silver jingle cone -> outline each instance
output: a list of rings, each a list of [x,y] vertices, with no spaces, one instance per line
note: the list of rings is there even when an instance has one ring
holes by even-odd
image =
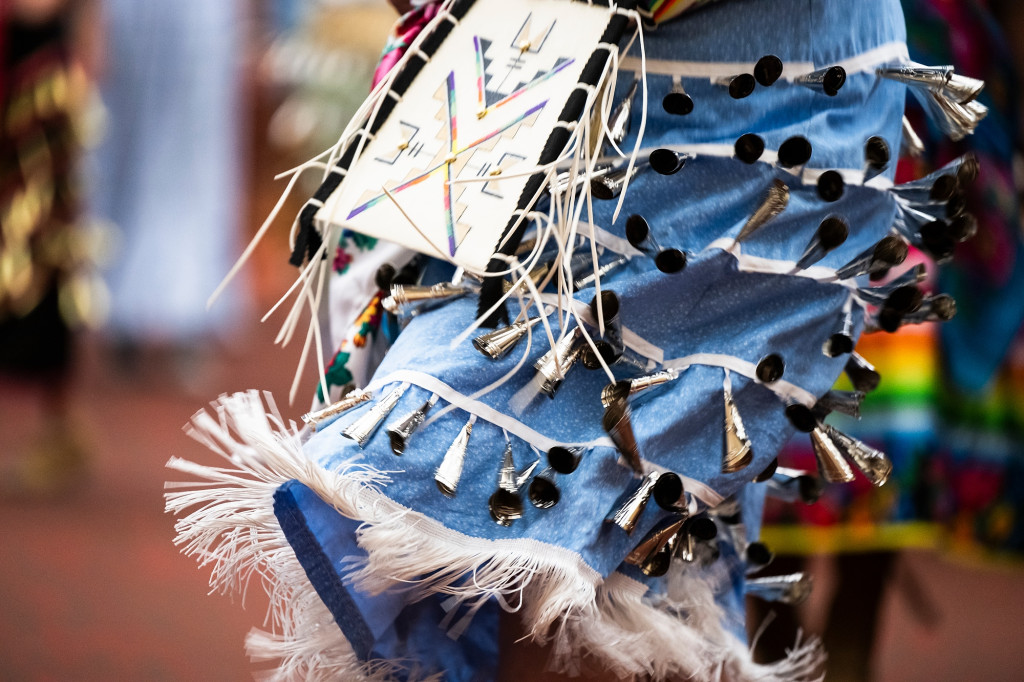
[[[844,367],[844,371],[856,390],[869,393],[877,388],[881,378],[876,369],[864,358],[855,352],[851,352],[849,359]]]
[[[588,274],[580,276],[574,283],[574,288],[578,291],[592,286],[598,276],[603,277],[613,270],[629,262],[629,257],[623,256],[597,267],[596,274],[592,269]]]
[[[745,582],[745,590],[747,594],[767,601],[795,605],[803,603],[811,594],[813,587],[813,581],[811,575],[801,572],[791,574],[757,578],[748,578]]]
[[[567,334],[550,350],[536,362],[534,366],[537,371],[540,382],[540,390],[553,399],[568,373],[577,360],[583,347],[579,342],[581,332],[577,326]]]
[[[892,266],[902,264],[906,258],[909,250],[905,238],[892,231],[873,246],[860,253],[851,261],[836,271],[836,278],[840,280],[847,279],[883,270]]]
[[[603,414],[602,423],[604,429],[609,435],[616,447],[634,472],[640,475],[644,474],[643,466],[631,421],[631,410],[627,400],[621,399],[608,406]]]
[[[448,497],[455,497],[458,484],[461,476],[473,426],[476,418],[472,416],[462,428],[450,446],[435,473],[434,479],[439,491]]]
[[[957,311],[956,300],[947,294],[938,294],[926,298],[921,307],[918,311],[904,315],[902,319],[902,324],[917,324],[925,322],[945,322],[953,319]]]
[[[622,529],[628,534],[632,534],[641,516],[645,509],[659,475],[658,471],[653,471],[644,478],[636,489],[606,520]]]
[[[850,308],[843,311],[843,316],[838,330],[834,331],[824,343],[822,349],[823,354],[830,358],[834,358],[840,355],[852,352],[854,345],[854,317],[853,308],[851,304]]]
[[[680,374],[678,369],[671,368],[628,379],[621,380],[606,385],[601,394],[602,405],[606,408],[617,401],[628,397],[671,382],[678,378]]]
[[[436,403],[438,399],[437,394],[432,394],[428,400],[420,407],[397,420],[388,427],[386,431],[389,437],[392,450],[395,455],[402,455],[410,437],[423,422],[427,413]]]
[[[830,390],[819,399],[815,407],[816,414],[820,411],[827,414],[835,411],[857,419],[860,419],[860,407],[866,393],[859,391],[852,391]]]
[[[904,115],[903,122],[901,144],[901,155],[913,158],[921,158],[926,150],[923,142],[920,137],[913,128],[911,123],[908,118]]]
[[[892,464],[886,454],[869,446],[858,439],[849,436],[828,425],[824,425],[825,433],[830,437],[837,447],[866,477],[874,486],[882,486],[887,482],[892,472]]]
[[[457,285],[447,282],[440,282],[430,286],[405,285],[399,284],[393,285],[389,296],[382,301],[382,307],[389,312],[397,315],[414,314],[437,304],[477,292],[477,288],[465,285]]]
[[[322,409],[308,413],[302,416],[302,421],[310,425],[315,432],[320,424],[326,420],[341,414],[359,405],[372,399],[373,395],[372,392],[363,390],[354,390],[336,402]]]
[[[612,112],[608,121],[608,139],[619,146],[630,131],[632,119],[633,103],[640,81],[639,77],[634,79],[627,93]]]
[[[730,379],[727,375],[723,385],[724,407],[725,412],[723,453],[721,469],[722,473],[734,473],[743,469],[749,465],[753,458],[752,448],[733,398]]]
[[[736,238],[736,242],[742,241],[775,217],[784,211],[788,204],[790,195],[788,187],[780,179],[774,179],[765,200],[748,220]]]
[[[642,169],[648,165],[637,163],[631,170],[627,167],[612,171],[592,178],[590,184],[593,197],[600,200],[610,200],[618,198],[627,180],[631,181],[638,173]]]
[[[513,349],[530,328],[536,325],[543,318],[533,317],[515,323],[507,327],[500,328],[476,337],[473,341],[474,347],[489,358],[496,360],[501,358]]]
[[[674,75],[671,90],[662,100],[662,105],[665,112],[673,115],[684,116],[690,114],[693,110],[694,104],[692,99],[685,90],[682,84],[680,77]]]
[[[589,307],[596,328],[598,320],[603,319],[604,327],[604,334],[592,339],[603,360],[608,364],[616,362],[622,354],[624,349],[624,342],[622,336],[622,327],[620,317],[620,302],[618,297],[612,290],[602,290],[599,298],[596,294],[591,301]]]
[[[823,428],[819,426],[813,429],[810,434],[812,445],[818,464],[820,473],[825,480],[831,483],[848,483],[854,479],[853,471],[846,462],[836,444]]]
[[[519,485],[517,472],[515,467],[512,446],[506,435],[506,443],[502,457],[502,464],[499,471],[498,485],[499,489],[514,493],[519,490]]]
[[[877,136],[872,136],[865,142],[865,161],[863,182],[866,182],[884,172],[889,166],[891,159],[891,151],[889,145],[884,138]]]
[[[523,511],[522,499],[518,492],[519,484],[515,468],[511,443],[506,433],[506,444],[502,457],[502,464],[499,471],[498,488],[489,498],[488,505],[493,520],[500,525],[509,526],[517,519],[522,517]]]
[[[811,73],[799,76],[794,78],[794,82],[816,91],[821,92],[829,96],[836,96],[845,83],[847,75],[845,69],[840,66],[832,66],[817,70]]]
[[[952,72],[943,90],[943,93],[961,105],[965,105],[973,101],[978,97],[985,86],[985,81],[961,75]]]
[[[796,265],[796,270],[803,270],[818,262],[826,255],[845,242],[849,234],[849,226],[846,220],[839,216],[827,216],[819,225],[813,237]]]
[[[959,141],[968,135],[973,133],[978,124],[987,116],[987,108],[974,100],[965,104],[960,104],[941,93],[930,91],[920,91],[915,89],[911,91],[918,99],[926,113],[939,128],[954,142]]]
[[[560,491],[555,482],[555,473],[552,469],[548,468],[532,480],[528,489],[528,498],[533,505],[540,509],[548,509],[557,505],[560,500]]]
[[[935,90],[941,90],[945,88],[955,67],[946,65],[942,66],[929,66],[913,63],[908,63],[896,66],[877,68],[876,73],[881,77],[903,83],[910,86]]]
[[[406,390],[408,384],[400,384],[383,397],[369,410],[349,425],[340,434],[355,441],[363,448],[393,409]]]
[[[646,537],[626,556],[625,562],[637,566],[641,566],[651,560],[656,554],[664,549],[674,537],[680,534],[687,519],[686,515],[674,518],[670,518],[667,522],[661,524],[648,533]]]

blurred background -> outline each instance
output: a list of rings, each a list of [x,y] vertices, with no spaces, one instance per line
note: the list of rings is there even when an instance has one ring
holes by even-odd
[[[210,463],[214,457],[180,430],[193,413],[220,393],[256,388],[273,391],[286,416],[297,419],[311,403],[313,368],[302,376],[296,403],[286,406],[302,339],[283,349],[273,343],[284,314],[259,322],[296,277],[288,263],[288,225],[317,178],[300,185],[247,264],[208,309],[206,302],[280,197],[286,181],[273,178],[332,145],[367,90],[396,11],[384,0],[174,0],[5,0],[0,3],[0,385],[0,680],[245,680],[254,674],[241,646],[248,628],[263,623],[267,599],[255,582],[243,601],[207,593],[207,572],[174,548],[173,518],[163,513],[164,463],[173,455]],[[993,112],[973,138],[955,146],[942,141],[919,112],[909,112],[927,153],[900,162],[903,179],[918,176],[968,150],[980,156],[983,171],[967,204],[979,223],[976,238],[959,246],[929,287],[955,295],[961,314],[941,330],[931,323],[866,338],[858,349],[883,372],[883,388],[865,400],[862,421],[843,428],[889,452],[897,466],[895,480],[881,490],[864,482],[828,489],[816,505],[771,506],[764,539],[778,554],[769,574],[808,567],[818,579],[814,596],[799,609],[754,607],[750,621],[766,657],[790,641],[797,628],[826,637],[834,663],[828,679],[927,680],[1017,680],[1024,595],[1024,335],[1024,254],[1020,220],[1019,49],[1004,39],[1022,25],[1015,5],[969,0],[905,0],[914,58],[989,81],[983,99]],[[796,441],[780,458],[782,465],[814,468],[805,444]]]

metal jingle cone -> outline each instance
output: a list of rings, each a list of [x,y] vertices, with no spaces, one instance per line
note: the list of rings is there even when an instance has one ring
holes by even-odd
[[[794,605],[798,605],[804,602],[811,594],[813,587],[813,581],[811,575],[801,572],[791,574],[754,578],[748,578],[745,582],[744,588],[747,595],[753,596],[766,601]]]
[[[658,252],[654,258],[657,269],[661,272],[667,274],[674,274],[683,270],[686,266],[688,261],[688,257],[686,253],[676,248],[667,248]]]
[[[688,563],[697,563],[701,556],[710,552],[702,551],[702,547],[714,541],[717,536],[717,525],[707,514],[688,518],[684,527],[680,532],[675,547],[674,556]]]
[[[672,472],[664,472],[659,478],[653,490],[653,495],[658,506],[667,511],[684,512],[688,509],[688,501],[684,485],[680,476]]]
[[[538,373],[541,391],[553,399],[568,373],[578,359],[583,347],[579,342],[581,334],[580,329],[576,327],[567,334],[551,349],[536,362],[534,366]]]
[[[423,405],[400,418],[390,425],[386,430],[390,440],[391,449],[395,455],[402,455],[410,438],[415,431],[424,421],[427,413],[436,403],[438,399],[437,394],[432,394]]]
[[[879,136],[872,136],[866,141],[864,150],[865,154],[865,160],[864,181],[866,182],[885,171],[889,166],[891,158],[891,152],[888,144],[885,139]]]
[[[765,148],[764,140],[758,135],[751,133],[747,133],[738,137],[734,145],[734,151],[736,158],[747,164],[752,164],[761,158]]]
[[[574,287],[577,292],[593,285],[598,276],[603,277],[610,272],[629,262],[629,257],[623,256],[615,259],[598,267],[596,273],[592,269],[588,274],[580,276],[574,283]]]
[[[627,167],[611,171],[602,175],[592,177],[590,184],[592,196],[596,199],[603,200],[610,200],[618,198],[627,180],[632,180],[647,164],[635,164],[631,170]]]
[[[500,328],[481,335],[472,340],[474,347],[486,356],[494,360],[500,359],[513,349],[522,338],[527,334],[528,330],[537,324],[543,318],[533,317],[515,323],[507,327]]]
[[[640,82],[640,78],[634,78],[629,90],[610,115],[608,122],[608,138],[618,146],[623,141],[630,131],[632,119],[633,103]]]
[[[973,101],[978,97],[985,86],[985,81],[961,75],[954,72],[950,74],[948,79],[942,90],[945,95],[960,104],[965,105]]]
[[[827,170],[819,176],[816,187],[818,196],[824,201],[831,203],[837,201],[842,197],[845,190],[845,182],[842,176],[838,171],[832,170]]]
[[[356,441],[363,448],[394,408],[407,389],[407,384],[403,383],[393,389],[362,415],[342,430],[341,435]]]
[[[880,376],[876,369],[865,359],[856,352],[852,352],[844,368],[845,372],[856,390],[868,393],[876,389],[880,381]]]
[[[848,263],[836,271],[836,278],[841,280],[856,277],[885,269],[903,263],[909,252],[907,241],[898,234],[892,233],[883,238],[873,246],[860,253]]]
[[[955,298],[947,294],[938,294],[926,298],[918,310],[902,316],[901,324],[918,324],[926,322],[947,322],[955,317],[957,310]]]
[[[744,551],[744,556],[747,566],[747,572],[754,572],[762,569],[770,564],[775,559],[775,553],[765,544],[759,541],[755,541],[748,544]]]
[[[902,125],[901,150],[901,155],[913,158],[921,158],[926,150],[923,142],[920,137],[913,128],[908,118],[904,115]]]
[[[689,155],[664,148],[659,148],[651,152],[648,158],[648,161],[651,168],[661,175],[673,175],[683,168],[689,158]]]
[[[767,197],[745,224],[736,238],[736,242],[741,242],[773,218],[780,214],[787,207],[789,200],[789,189],[781,180],[775,179],[769,189]]]
[[[819,471],[826,481],[832,483],[848,483],[854,479],[853,471],[847,463],[837,445],[825,430],[820,426],[814,428],[810,434],[812,446],[818,463]]]
[[[692,98],[686,92],[682,84],[680,77],[674,76],[672,80],[672,88],[669,93],[665,95],[662,101],[663,108],[667,113],[675,115],[684,116],[689,114],[693,111],[694,105]]]
[[[913,88],[911,91],[922,105],[926,113],[945,135],[955,142],[959,141],[973,132],[982,119],[987,115],[987,109],[975,101],[962,105],[948,98],[944,94],[931,91],[920,91]]]
[[[829,96],[836,96],[846,81],[847,75],[844,68],[838,65],[819,69],[811,73],[795,77],[794,82],[816,91],[821,92]]]
[[[927,275],[927,270],[924,264],[920,263],[902,274],[883,286],[873,287],[861,287],[857,289],[857,296],[871,305],[884,305],[891,295],[905,287],[923,282]]]
[[[941,90],[945,88],[953,71],[953,66],[929,66],[913,63],[907,63],[896,66],[876,68],[876,74],[881,77],[903,83],[909,86],[934,90]]]
[[[308,413],[302,416],[302,421],[309,425],[315,432],[322,423],[329,419],[339,415],[361,404],[370,400],[373,396],[372,392],[363,390],[354,390],[334,403],[322,409]]]
[[[846,220],[839,216],[832,215],[825,218],[819,225],[813,237],[796,265],[796,270],[803,270],[818,262],[826,255],[845,242],[849,234],[849,226]]]
[[[423,286],[396,284],[391,288],[391,295],[382,301],[382,306],[387,311],[395,315],[412,314],[425,310],[434,305],[477,292],[477,287],[465,285],[454,285],[448,282],[440,282],[430,286]]]
[[[826,415],[834,411],[858,419],[860,418],[860,407],[866,394],[861,391],[830,390],[819,399],[816,405],[816,414],[822,412]]]
[[[549,467],[556,472],[560,474],[567,475],[573,473],[577,468],[586,450],[585,448],[577,447],[555,446],[548,450],[547,455]]]
[[[799,431],[809,433],[819,426],[820,422],[812,409],[800,403],[793,403],[786,406],[784,411],[785,415],[792,425]]]
[[[637,566],[642,566],[648,562],[668,545],[672,539],[678,536],[682,530],[687,520],[687,516],[674,516],[663,520],[644,537],[625,558],[625,562]]]
[[[888,481],[892,471],[892,464],[886,454],[873,448],[861,441],[841,432],[829,425],[824,425],[825,432],[842,454],[860,470],[871,483],[876,486],[882,486]]]
[[[655,256],[661,249],[651,230],[648,221],[638,214],[633,214],[627,220],[625,230],[627,240],[633,247],[650,256]]]
[[[783,63],[779,57],[769,54],[760,58],[755,65],[753,75],[757,83],[765,87],[771,86],[780,78],[783,72]]]
[[[641,516],[646,508],[649,499],[659,476],[659,472],[653,471],[646,475],[639,485],[613,513],[605,521],[612,523],[631,535],[635,529]]]
[[[756,85],[755,77],[751,74],[744,73],[736,75],[718,78],[712,81],[716,85],[727,87],[730,95],[733,99],[742,99],[750,95],[753,91]]]
[[[498,524],[504,526],[509,526],[517,519],[522,517],[523,511],[522,499],[519,493],[519,485],[512,452],[512,446],[506,433],[506,444],[502,457],[502,464],[499,471],[498,488],[489,498],[488,505],[493,520]]]
[[[476,419],[476,415],[472,415],[462,428],[446,452],[435,473],[434,479],[439,491],[449,498],[456,495],[457,488],[462,472],[474,423]]]
[[[601,394],[602,405],[606,408],[618,400],[664,385],[677,379],[680,375],[679,369],[669,368],[629,379],[620,380],[606,385]]]
[[[778,150],[778,165],[795,173],[808,162],[813,152],[813,148],[810,142],[805,138],[801,136],[794,136],[785,140],[780,146]]]
[[[603,318],[604,326],[604,333],[598,338],[594,339],[594,344],[606,364],[612,364],[622,355],[624,348],[620,315],[620,303],[618,297],[612,290],[602,290],[599,297],[595,296],[591,301],[589,307],[594,323]],[[602,315],[599,317],[599,305]],[[588,366],[585,359],[584,364]]]
[[[627,400],[622,399],[613,403],[606,408],[602,418],[602,426],[633,471],[638,474],[644,475],[643,465],[638,446],[631,422],[631,410]]]
[[[502,454],[502,463],[499,471],[498,488],[511,492],[517,492],[519,488],[517,472],[515,467],[512,446],[507,434],[505,436],[506,444]]]
[[[489,497],[488,506],[492,519],[499,525],[507,527],[512,525],[514,521],[522,517],[523,513],[523,505],[521,495],[516,491],[510,491],[500,488]]]
[[[760,359],[755,369],[755,376],[761,383],[770,384],[775,382],[782,378],[785,368],[785,364],[783,359],[779,354],[771,353]]]
[[[539,286],[551,270],[553,263],[552,261],[548,261],[537,266],[530,270],[527,277],[532,281],[535,286]],[[513,276],[513,281],[507,280],[503,281],[503,291],[506,293],[512,290],[519,280],[519,276]],[[526,292],[526,285],[524,281],[518,286]]]
[[[527,494],[528,498],[533,505],[540,509],[548,509],[557,505],[560,500],[560,491],[555,482],[555,472],[549,467],[531,481]]]
[[[721,469],[723,474],[734,473],[743,469],[749,465],[753,458],[752,445],[747,435],[741,418],[733,398],[730,378],[727,372],[723,385],[724,407],[724,432],[723,453]]]
[[[824,487],[820,479],[809,472],[788,468],[778,467],[772,477],[766,484],[766,493],[773,498],[789,503],[801,502],[805,504],[812,504],[818,500],[824,491]]]

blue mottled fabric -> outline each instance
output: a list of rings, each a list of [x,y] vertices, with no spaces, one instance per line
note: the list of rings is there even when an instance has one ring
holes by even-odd
[[[831,388],[848,357],[826,358],[821,345],[839,325],[849,288],[804,277],[744,271],[732,253],[708,245],[724,237],[735,237],[778,177],[790,187],[789,207],[742,243],[742,254],[784,261],[798,261],[823,217],[842,215],[852,228],[849,239],[819,264],[836,269],[883,237],[891,226],[896,207],[885,188],[848,185],[841,200],[826,204],[810,184],[769,163],[745,164],[734,158],[699,154],[674,176],[642,171],[631,184],[622,217],[612,225],[613,202],[596,202],[593,222],[620,237],[628,214],[643,214],[660,244],[687,251],[690,264],[679,274],[661,274],[648,257],[636,257],[602,281],[620,297],[622,324],[663,351],[665,361],[700,353],[726,354],[754,364],[771,352],[785,359],[785,380],[818,397]],[[322,427],[306,444],[306,455],[329,470],[355,459],[395,474],[383,491],[391,499],[468,536],[497,540],[529,538],[574,552],[603,577],[619,569],[657,590],[657,581],[621,564],[624,556],[665,513],[650,503],[632,537],[604,520],[635,480],[605,438],[599,394],[608,381],[603,372],[574,367],[554,400],[541,395],[517,412],[509,402],[534,376],[532,365],[549,347],[538,326],[524,367],[507,383],[477,400],[514,420],[546,442],[593,445],[574,474],[557,477],[562,501],[547,511],[525,504],[524,516],[507,528],[494,523],[486,502],[495,489],[505,440],[502,429],[482,416],[474,427],[457,496],[452,500],[439,494],[432,476],[468,415],[457,408],[415,432],[403,457],[395,457],[382,428],[362,450],[340,431],[371,408],[371,402]],[[881,135],[894,151],[899,149],[905,86],[880,79],[870,69],[850,70],[846,84],[835,98],[783,79],[738,101],[707,78],[682,78],[696,106],[688,117],[664,113],[660,99],[671,89],[671,77],[648,72],[648,117],[643,149],[704,144],[732,145],[742,133],[758,133],[771,151],[796,134],[805,137],[814,148],[807,169],[862,169],[866,139]],[[739,0],[717,3],[646,34],[647,59],[702,62],[754,62],[767,53],[778,55],[784,63],[811,62],[818,69],[905,40],[898,0]],[[353,539],[354,524],[295,483],[278,494],[281,523],[312,581],[361,656],[414,657],[430,671],[448,668],[447,679],[471,680],[493,662],[485,640],[494,627],[494,608],[482,609],[455,656],[438,624],[440,613],[430,599],[418,607],[396,603],[393,594],[369,598],[347,583],[344,557],[362,552]],[[738,473],[722,474],[723,368],[695,364],[657,395],[634,406],[632,422],[644,459],[702,483],[722,497],[742,496],[748,536],[756,539],[763,491],[749,488],[749,480],[771,462],[793,431],[784,414],[785,400],[754,379],[732,373],[734,398],[753,445],[754,462]],[[414,318],[396,339],[370,385],[378,396],[405,380],[412,383],[387,422],[420,406],[433,392],[415,377],[426,374],[466,397],[485,387],[513,368],[526,350],[525,341],[503,360],[489,361],[467,342],[452,349],[448,343],[474,320],[477,302],[466,297]],[[723,538],[722,561],[732,568],[733,588],[720,596],[742,635],[742,564]],[[540,456],[529,441],[511,433],[515,464],[521,468]],[[617,96],[624,95],[632,76],[624,66]],[[585,288],[575,298],[589,303],[595,291]]]

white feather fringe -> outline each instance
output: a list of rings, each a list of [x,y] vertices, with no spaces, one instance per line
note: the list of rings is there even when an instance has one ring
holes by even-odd
[[[256,576],[271,596],[270,633],[254,630],[247,639],[248,654],[255,661],[276,661],[277,668],[261,676],[269,680],[313,679],[386,680],[409,675],[410,666],[400,661],[359,661],[308,580],[273,514],[273,493],[283,482],[298,479],[347,517],[363,521],[357,537],[368,558],[350,566],[355,584],[366,591],[403,590],[410,602],[434,594],[449,594],[449,616],[467,613],[451,630],[458,635],[478,608],[492,597],[507,611],[520,611],[529,637],[552,648],[551,667],[574,675],[584,654],[623,677],[649,676],[655,679],[732,680],[808,680],[817,677],[824,657],[816,640],[797,647],[788,658],[767,667],[753,664],[746,646],[723,626],[724,614],[713,598],[719,578],[710,571],[678,573],[669,578],[667,594],[652,600],[644,586],[617,573],[604,581],[574,553],[532,540],[493,541],[462,535],[385,497],[378,488],[389,480],[386,474],[356,462],[330,472],[303,457],[299,429],[281,418],[269,396],[253,391],[220,397],[210,413],[197,412],[186,431],[230,462],[230,467],[203,466],[174,457],[168,467],[198,477],[202,482],[168,484],[167,511],[179,514],[176,544],[211,570],[212,590],[244,594],[250,581]]]

